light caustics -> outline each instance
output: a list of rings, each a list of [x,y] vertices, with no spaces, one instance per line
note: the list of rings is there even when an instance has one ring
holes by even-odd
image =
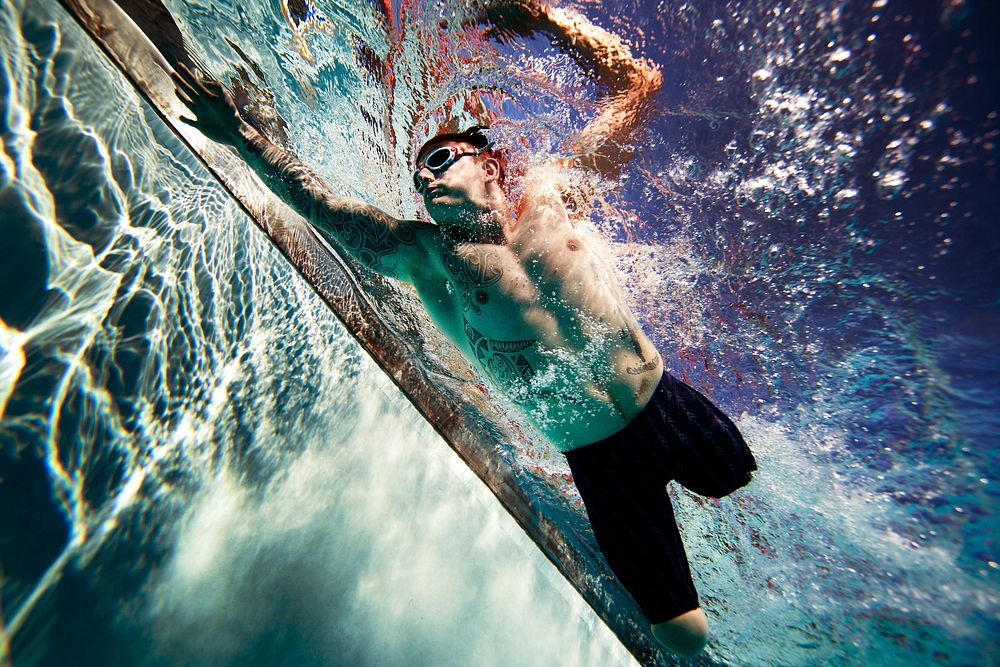
[[[3,7],[6,96],[3,164],[9,221],[39,236],[47,275],[30,317],[14,322],[16,298],[7,294],[0,338],[0,437],[25,448],[18,479],[41,479],[45,493],[31,495],[36,525],[59,535],[29,557],[4,555],[3,636],[17,656],[36,627],[30,620],[60,614],[50,597],[72,564],[136,604],[132,627],[148,622],[177,660],[203,655],[238,663],[246,645],[305,660],[305,647],[383,664],[426,655],[602,664],[627,659],[555,573],[530,560],[537,552],[474,491],[479,484],[368,362],[312,294],[113,70],[56,9]],[[964,239],[975,232],[976,198],[963,185],[985,161],[989,120],[965,122],[954,89],[916,90],[933,43],[920,16],[892,22],[886,3],[874,3],[862,29],[828,3],[807,7],[718,3],[698,11],[624,6],[649,37],[639,47],[666,69],[668,91],[631,175],[616,191],[598,190],[595,221],[670,369],[698,384],[736,415],[762,466],[747,492],[719,503],[673,492],[692,567],[714,626],[709,658],[729,664],[833,664],[859,660],[966,665],[990,651],[988,626],[998,618],[993,513],[991,380],[970,383],[961,362],[967,346],[995,366],[975,311],[952,304],[979,298],[954,266],[988,267]],[[303,30],[277,5],[212,6],[174,1],[167,6],[199,56],[220,77],[242,66],[256,86],[265,84],[218,34],[233,35],[246,58],[260,67],[294,148],[331,182],[410,216],[418,213],[404,165],[415,111],[445,107],[475,84],[505,114],[499,136],[532,152],[550,148],[592,109],[592,93],[575,63],[543,42],[498,47],[419,5],[391,8],[389,34],[364,6],[323,4]],[[523,647],[453,637],[461,618],[504,624],[528,607],[542,609]],[[505,452],[539,473],[538,491],[574,498],[558,459],[539,447]],[[443,551],[479,554],[482,566],[444,559],[452,575],[435,574],[433,542]],[[904,56],[887,64],[873,57],[891,39]],[[278,618],[291,619],[286,639],[265,638]],[[934,18],[948,31],[970,29],[951,13]],[[461,527],[466,506],[485,512],[475,528]],[[392,622],[408,628],[389,644],[378,630]],[[958,86],[973,76],[944,57]],[[129,585],[105,573],[128,561]],[[396,87],[372,83],[390,67]],[[255,601],[260,589],[274,602],[272,611]],[[158,564],[155,578],[145,578],[141,562]],[[701,64],[687,68],[681,46]]]

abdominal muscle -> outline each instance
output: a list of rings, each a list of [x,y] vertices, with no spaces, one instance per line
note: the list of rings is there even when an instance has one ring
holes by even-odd
[[[630,367],[643,363],[635,353],[619,351],[617,360],[607,359],[601,364],[605,368],[595,368],[593,359],[585,352],[568,355],[555,361],[523,388],[510,388],[509,395],[521,395],[520,407],[535,426],[545,434],[558,449],[566,451],[599,441],[619,431],[641,412],[651,397],[662,375],[662,364],[644,374],[642,378],[608,371],[626,365]]]
[[[486,289],[490,294],[490,311],[477,316],[460,308],[449,298],[451,308],[428,308],[433,320],[480,372],[485,376],[562,452],[605,439],[620,430],[646,406],[662,375],[662,363],[652,344],[633,323],[622,321],[602,324],[599,331],[590,330],[585,336],[563,335],[569,326],[560,326],[560,317],[536,304],[526,307],[503,298],[503,281]]]

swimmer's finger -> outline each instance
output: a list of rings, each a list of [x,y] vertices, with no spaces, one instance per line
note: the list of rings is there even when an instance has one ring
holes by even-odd
[[[176,68],[176,72],[184,77],[187,81],[195,83],[198,81],[198,78],[194,71],[185,64],[183,63],[178,63]]]
[[[170,76],[175,85],[175,88],[180,98],[186,103],[192,100],[192,94],[196,94],[196,91],[194,87],[181,73],[176,70],[170,72]]]
[[[486,29],[484,34],[486,38],[501,43],[505,43],[513,41],[517,34],[512,29],[502,26],[493,25]]]
[[[185,105],[190,107],[194,104],[193,99],[182,88],[178,87],[174,90],[177,96]]]
[[[203,94],[215,94],[206,84],[218,84],[214,80],[201,78],[196,72],[183,63],[178,63],[177,70],[177,80],[183,82],[186,91],[196,96]]]
[[[171,70],[170,75],[173,80],[187,88],[193,88],[194,77],[190,70],[182,63],[177,63],[176,67]]]
[[[178,119],[189,126],[197,128],[197,121],[196,119],[183,116],[179,116]]]
[[[207,75],[201,70],[192,70],[186,66],[182,65],[187,73],[191,81],[193,81],[195,90],[213,96],[223,96],[227,91],[221,82]]]

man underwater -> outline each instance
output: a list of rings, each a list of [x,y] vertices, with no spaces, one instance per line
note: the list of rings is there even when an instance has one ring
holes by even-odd
[[[679,655],[694,655],[706,645],[707,629],[666,490],[671,478],[702,496],[721,497],[748,483],[757,465],[734,424],[706,398],[664,371],[660,356],[628,307],[614,270],[597,245],[577,228],[574,202],[588,200],[567,174],[577,169],[614,179],[631,158],[626,147],[650,112],[663,78],[653,66],[635,58],[619,38],[597,27],[576,11],[539,6],[531,0],[504,0],[489,6],[479,18],[501,37],[542,31],[589,69],[608,92],[600,112],[573,141],[573,157],[551,159],[527,172],[519,202],[508,201],[503,157],[480,127],[434,136],[419,149],[413,168],[414,185],[434,223],[398,219],[361,201],[340,196],[293,155],[274,144],[242,119],[231,97],[220,83],[201,80],[184,67],[173,75],[179,97],[198,118],[185,120],[215,141],[233,146],[269,188],[368,268],[412,284],[436,327],[566,455],[599,545],[612,570],[641,607],[658,641]]]

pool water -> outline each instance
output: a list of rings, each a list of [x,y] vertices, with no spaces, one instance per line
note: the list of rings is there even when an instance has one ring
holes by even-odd
[[[0,247],[0,619],[4,628],[0,664],[629,664],[633,659],[206,172],[55,2],[4,4],[3,242]],[[762,468],[751,486],[721,503],[671,491],[697,584],[714,629],[706,661],[735,665],[986,664],[997,662],[998,574],[995,519],[998,409],[996,184],[997,62],[990,40],[993,10],[954,2],[914,9],[878,0],[870,3],[583,3],[576,5],[660,66],[667,81],[632,168],[598,201],[595,228],[610,246],[634,306],[675,374],[698,387],[735,416]],[[465,7],[430,4],[219,4],[166,2],[194,54],[220,79],[250,68],[223,35],[260,69],[247,77],[271,91],[290,145],[335,186],[405,216],[421,215],[402,165],[434,114],[475,88],[490,89],[500,138],[531,156],[553,150],[594,111],[594,89],[570,59],[539,38],[497,46],[460,27]],[[555,474],[562,464],[555,454],[539,460]]]

